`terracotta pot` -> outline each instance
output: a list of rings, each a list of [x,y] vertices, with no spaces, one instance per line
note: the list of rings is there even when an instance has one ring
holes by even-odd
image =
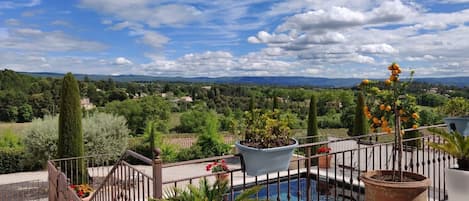
[[[416,180],[411,182],[393,182],[380,180],[372,178],[373,176],[378,175],[392,175],[394,171],[388,170],[373,170],[365,173],[361,175],[361,179],[365,184],[365,201],[428,201],[428,194],[427,192],[430,185],[430,179],[422,175],[414,173],[408,172],[404,172],[404,176]]]
[[[216,175],[215,175],[217,180],[221,181],[225,181],[229,179],[229,173],[220,173]]]
[[[326,156],[320,156],[318,160],[319,160],[318,163],[318,167],[321,168],[330,168],[330,164],[332,156],[333,155],[328,155]]]

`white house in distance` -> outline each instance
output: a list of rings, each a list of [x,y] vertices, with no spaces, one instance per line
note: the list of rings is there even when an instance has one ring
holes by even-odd
[[[90,110],[96,107],[93,103],[90,102],[90,99],[85,97],[86,98],[82,98],[80,101],[80,106],[86,110]]]
[[[182,98],[181,96],[179,100],[183,102],[193,102],[193,98],[189,96],[183,96]]]

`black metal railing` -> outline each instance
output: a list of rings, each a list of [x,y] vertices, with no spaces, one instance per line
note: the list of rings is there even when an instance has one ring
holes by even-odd
[[[387,133],[380,133],[336,139],[313,143],[300,144],[295,153],[302,153],[292,159],[289,170],[255,177],[251,177],[242,172],[242,168],[239,165],[239,156],[231,155],[167,164],[163,164],[163,168],[168,169],[184,166],[189,168],[200,167],[200,174],[175,179],[165,179],[162,188],[171,188],[175,187],[184,188],[188,184],[197,184],[201,178],[215,179],[215,174],[204,172],[203,166],[211,162],[223,159],[227,160],[232,168],[229,172],[230,188],[229,197],[233,200],[238,192],[254,185],[261,185],[265,187],[255,197],[271,200],[364,200],[364,185],[360,180],[360,176],[363,172],[374,169],[389,170],[397,166],[397,162],[393,164],[394,142]],[[444,169],[455,165],[455,160],[447,154],[433,149],[428,146],[428,142],[444,143],[439,137],[427,132],[427,128],[442,127],[446,125],[442,124],[414,129],[407,129],[406,132],[417,130],[422,133],[421,136],[404,140],[404,143],[413,144],[405,147],[403,158],[403,170],[422,174],[432,179],[432,184],[429,190],[429,197],[435,200],[446,200],[446,189]],[[330,167],[320,169],[317,165],[320,158],[330,158]],[[317,154],[311,152],[321,146],[326,145],[332,149],[330,153]],[[370,138],[376,141],[370,144]],[[363,139],[367,143],[361,143]]]
[[[147,200],[151,197],[158,198],[165,197],[162,193],[167,189],[176,187],[185,189],[189,183],[196,185],[200,179],[205,178],[212,182],[216,179],[216,173],[206,172],[205,165],[214,161],[225,160],[229,166],[229,191],[226,196],[229,200],[233,200],[239,192],[257,184],[263,186],[262,190],[255,197],[270,200],[364,200],[365,185],[360,181],[360,175],[364,172],[375,169],[388,170],[392,169],[398,164],[393,162],[394,144],[391,135],[384,133],[380,133],[344,138],[330,138],[321,142],[309,143],[303,143],[298,146],[287,170],[254,177],[246,175],[242,170],[239,155],[228,155],[173,163],[163,164],[158,157],[152,160],[130,151],[126,151],[124,155],[111,166],[106,165],[89,167],[88,171],[105,167],[107,174],[99,181],[92,177],[91,183],[95,183],[99,186],[92,196],[91,200]],[[404,170],[421,174],[430,178],[432,182],[428,192],[431,200],[444,200],[447,198],[444,168],[452,167],[456,161],[447,154],[433,149],[428,146],[429,142],[444,143],[442,139],[427,131],[430,128],[436,128],[446,126],[442,124],[414,129],[407,129],[406,132],[418,130],[422,135],[403,141],[406,145],[403,160]],[[141,160],[148,165],[133,166],[123,159],[128,156],[132,156]],[[73,167],[73,159],[54,160],[55,165],[60,161],[69,161],[63,166],[59,167],[62,172],[68,171],[67,165]],[[319,147],[328,145],[332,150],[328,153],[317,154],[313,152]],[[98,174],[90,173],[90,175],[102,175]],[[71,182],[74,178],[69,178]]]

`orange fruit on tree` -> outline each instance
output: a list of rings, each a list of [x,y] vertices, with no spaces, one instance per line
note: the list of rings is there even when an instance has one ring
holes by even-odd
[[[385,109],[385,110],[389,112],[390,110],[391,112],[391,108],[392,109],[390,105],[387,105]]]

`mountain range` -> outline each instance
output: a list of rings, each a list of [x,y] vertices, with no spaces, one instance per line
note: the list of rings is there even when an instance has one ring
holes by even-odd
[[[218,77],[214,78],[204,77],[194,77],[190,78],[186,77],[158,77],[142,75],[106,75],[84,74],[74,74],[77,79],[83,80],[86,75],[89,79],[96,80],[106,80],[110,78],[116,81],[123,82],[129,82],[134,81],[138,82],[149,81],[185,82],[206,83],[244,84],[266,85],[289,86],[306,86],[334,88],[347,87],[353,87],[360,83],[362,79],[354,78],[329,78],[311,77],[289,76],[274,76],[276,77],[262,76],[228,77]],[[469,87],[469,77],[444,77],[442,78],[416,78],[415,82],[422,82],[434,84],[450,85],[460,87]],[[60,73],[38,72],[20,72],[23,74],[40,77],[62,77],[65,75]]]

